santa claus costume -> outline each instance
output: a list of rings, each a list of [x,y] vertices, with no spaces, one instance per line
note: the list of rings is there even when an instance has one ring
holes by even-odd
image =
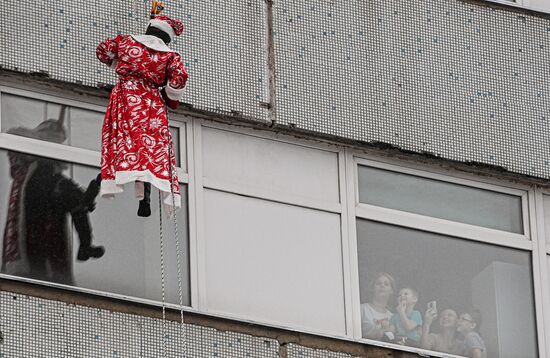
[[[113,39],[108,39],[98,45],[96,53],[100,61],[115,69],[119,79],[111,93],[102,130],[101,197],[111,197],[122,192],[124,183],[136,182],[136,196],[142,197],[144,192],[143,183],[149,183],[158,188],[163,194],[165,204],[179,208],[181,204],[180,192],[175,166],[175,159],[170,132],[168,127],[167,106],[175,107],[181,98],[188,76],[180,54],[169,48],[167,44],[183,32],[183,24],[178,20],[173,20],[165,16],[158,16],[150,21],[146,35],[119,35]]]

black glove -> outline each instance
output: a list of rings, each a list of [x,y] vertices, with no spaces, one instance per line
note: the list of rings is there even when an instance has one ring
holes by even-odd
[[[91,212],[95,210],[95,199],[99,193],[101,180],[101,174],[97,174],[99,175],[94,179],[92,179],[85,193],[82,201],[82,205],[87,211]]]

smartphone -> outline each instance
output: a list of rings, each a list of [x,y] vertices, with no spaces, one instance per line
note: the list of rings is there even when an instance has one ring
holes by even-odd
[[[429,310],[434,310],[432,311],[437,312],[436,301],[429,301],[427,305]]]

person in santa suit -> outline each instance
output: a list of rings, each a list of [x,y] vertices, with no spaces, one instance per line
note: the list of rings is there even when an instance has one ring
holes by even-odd
[[[101,258],[105,251],[103,246],[92,246],[92,230],[88,215],[95,207],[94,201],[99,191],[99,183],[98,178],[93,179],[85,191],[70,178],[66,177],[62,172],[67,166],[63,163],[55,160],[17,152],[9,151],[8,155],[12,180],[7,217],[3,239],[2,262],[2,272],[9,274],[65,284],[74,284],[72,269],[68,215],[70,214],[80,242],[76,260],[85,261],[91,258]],[[63,126],[64,107],[58,120],[48,119],[32,129],[24,127],[11,128],[6,133],[63,144],[66,138]]]
[[[102,130],[101,197],[111,197],[122,192],[124,183],[136,182],[136,197],[141,198],[138,211],[138,216],[150,216],[149,199],[150,183],[163,193],[164,201],[170,212],[181,206],[180,192],[175,166],[175,159],[170,132],[168,127],[167,106],[175,110],[182,97],[188,76],[180,54],[169,48],[168,44],[183,32],[182,22],[163,16],[157,16],[149,22],[145,35],[121,35],[101,42],[97,48],[96,55],[100,61],[115,69],[119,78],[111,93]],[[177,208],[170,208],[174,204]]]

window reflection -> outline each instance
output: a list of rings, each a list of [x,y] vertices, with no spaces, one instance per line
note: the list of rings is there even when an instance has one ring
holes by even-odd
[[[66,139],[58,143],[91,150],[100,151],[101,145],[101,136],[104,113],[85,109],[70,107],[63,109],[65,106],[35,99],[10,94],[2,93],[1,98],[2,132],[30,137],[13,129],[24,127],[25,128],[34,128],[45,121],[51,119],[55,120],[59,119],[62,113],[63,123],[66,133]],[[185,167],[186,163],[182,163],[180,156],[180,136],[186,135],[180,132],[180,128],[171,126],[170,131],[172,135],[177,167]],[[35,139],[48,140],[40,137],[31,137]]]
[[[56,160],[10,151],[0,150],[0,231],[3,235],[2,248],[2,272],[19,276],[155,300],[161,300],[159,225],[158,205],[154,199],[152,205],[153,214],[148,218],[136,218],[135,198],[127,191],[115,200],[98,200],[96,204],[92,204],[96,193],[92,188],[99,169],[64,163]],[[173,223],[164,215],[164,240],[167,301],[179,304]],[[183,209],[178,212],[184,303],[189,305],[189,278],[187,220],[186,205],[182,205]],[[80,248],[87,245],[93,241],[91,248],[105,247],[105,253],[102,258],[99,251],[88,251],[83,254]],[[154,189],[152,199],[157,197]]]
[[[3,240],[2,271],[9,274],[18,275],[65,284],[74,284],[69,246],[68,217],[72,219],[79,241],[77,259],[82,261],[103,256],[104,247],[92,245],[92,230],[88,215],[94,208],[94,201],[99,191],[99,182],[95,179],[91,181],[87,188],[83,189],[67,175],[68,165],[62,162],[46,158],[15,152],[8,152],[9,171],[12,181],[8,196],[8,205]]]
[[[526,252],[409,229],[359,219],[357,223],[361,313],[363,337],[470,357],[478,350],[485,356],[498,358],[511,357],[537,357],[536,332],[530,254]]]

